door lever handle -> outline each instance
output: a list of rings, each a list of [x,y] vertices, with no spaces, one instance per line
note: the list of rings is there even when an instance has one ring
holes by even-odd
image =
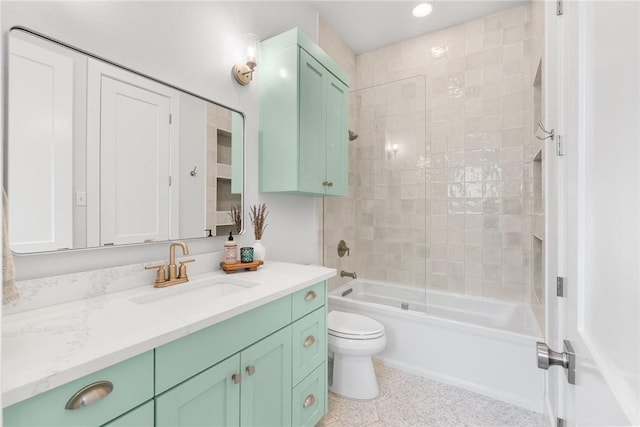
[[[568,340],[564,340],[564,352],[561,353],[551,350],[545,342],[536,342],[537,362],[538,368],[547,370],[551,366],[560,366],[565,368],[569,384],[575,384],[575,352],[571,344]]]

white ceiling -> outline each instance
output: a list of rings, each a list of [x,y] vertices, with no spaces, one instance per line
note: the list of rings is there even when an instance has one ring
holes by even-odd
[[[311,5],[317,10],[321,18],[335,30],[357,55],[366,52],[435,31],[446,28],[525,3],[528,0],[499,0],[495,1],[473,0],[434,0],[429,2],[433,5],[433,11],[429,16],[422,18],[414,18],[411,13],[413,7],[423,1],[364,1],[311,1]]]

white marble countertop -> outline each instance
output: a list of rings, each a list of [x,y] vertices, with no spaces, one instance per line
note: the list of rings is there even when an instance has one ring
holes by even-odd
[[[324,267],[272,262],[268,262],[255,272],[240,272],[228,275],[221,271],[193,276],[188,283],[157,289],[151,285],[3,316],[2,328],[2,402],[5,407],[119,362],[284,296],[335,275],[335,270]],[[210,292],[203,282],[223,280],[238,284],[255,285],[230,295],[218,296]]]

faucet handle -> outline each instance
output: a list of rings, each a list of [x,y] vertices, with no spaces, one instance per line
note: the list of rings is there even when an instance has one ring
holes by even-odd
[[[195,259],[191,258],[192,259],[180,260],[179,263],[179,271],[178,278],[187,278],[187,272],[185,263],[186,264],[191,262],[195,262]]]
[[[157,268],[155,284],[162,283],[166,282],[165,271],[165,266],[163,262],[163,264],[153,265],[148,265],[143,268],[148,269],[146,270],[151,269]]]

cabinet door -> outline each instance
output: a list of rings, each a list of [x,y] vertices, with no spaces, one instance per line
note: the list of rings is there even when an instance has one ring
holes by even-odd
[[[241,363],[243,376],[241,402],[241,426],[291,426],[291,327],[289,326],[258,342],[245,350],[241,354]]]
[[[348,127],[347,120],[348,112],[347,87],[332,74],[327,72],[326,90],[326,180],[332,184],[326,188],[326,195],[345,196],[348,194],[348,171],[349,167],[348,136]]]
[[[233,383],[232,376],[239,373],[240,356],[236,355],[212,367],[170,390],[156,397],[156,427],[201,426],[238,426],[240,409],[240,384]]]
[[[304,50],[300,48],[299,78],[299,191],[319,194],[323,194],[325,190],[326,173],[325,169],[326,159],[326,93],[325,87],[326,75],[330,73],[316,60]]]

